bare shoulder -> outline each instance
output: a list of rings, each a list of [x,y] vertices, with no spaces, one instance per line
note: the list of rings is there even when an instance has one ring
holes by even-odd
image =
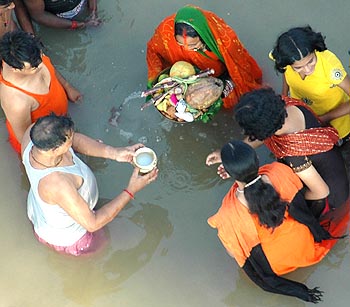
[[[30,97],[26,94],[20,90],[14,87],[1,83],[0,88],[0,95],[1,99],[10,99],[14,97],[20,97],[24,99],[28,99],[28,100],[32,97]],[[15,83],[14,85],[16,86]]]
[[[301,130],[305,129],[305,120],[304,116],[302,112],[298,107],[294,106],[288,106],[287,109],[288,116],[286,117],[285,122],[281,130],[284,134],[297,132]]]
[[[17,110],[21,111],[24,109],[28,109],[32,110],[35,107],[36,101],[34,98],[13,87],[2,84],[1,83],[0,90],[0,94],[1,106],[5,109]]]
[[[38,188],[39,193],[41,197],[45,202],[54,204],[59,203],[63,200],[68,198],[78,193],[74,180],[74,175],[59,171],[55,171],[41,179]]]

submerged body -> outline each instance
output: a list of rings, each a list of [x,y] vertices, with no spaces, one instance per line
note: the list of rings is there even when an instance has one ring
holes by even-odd
[[[234,256],[240,266],[243,267],[245,262],[250,254],[250,250],[258,244],[260,244],[270,264],[273,271],[278,275],[286,274],[300,267],[308,266],[318,262],[327,254],[330,249],[336,242],[336,240],[324,240],[320,243],[315,242],[314,237],[307,227],[297,221],[286,211],[283,222],[281,225],[272,230],[261,224],[257,216],[250,213],[248,208],[240,202],[236,195],[237,185],[233,185],[223,200],[222,206],[216,214],[207,220],[211,227],[218,228],[218,234],[223,244],[230,254]],[[302,189],[302,183],[289,167],[277,162],[272,162],[274,163],[262,166],[259,170],[259,174],[267,176],[282,199],[291,202],[298,191]],[[331,234],[339,236],[345,233],[338,230]],[[245,245],[247,249],[241,248]]]
[[[137,192],[156,179],[158,170],[156,169],[142,176],[139,175],[139,168],[135,167],[132,175],[126,188],[118,195],[105,204],[101,208],[95,209],[98,198],[98,191],[95,177],[87,165],[76,156],[74,151],[91,156],[110,159],[122,162],[131,162],[137,149],[142,148],[143,144],[136,144],[131,146],[118,148],[110,146],[81,134],[74,132],[74,125],[70,118],[63,116],[58,116],[51,114],[37,120],[32,126],[27,129],[22,142],[22,158],[30,184],[30,190],[27,201],[28,216],[33,224],[35,233],[39,241],[58,251],[76,256],[90,252],[102,245],[100,234],[106,224],[112,221],[133,197]]]
[[[28,196],[27,205],[27,214],[29,219],[33,225],[35,233],[39,241],[48,245],[61,252],[72,254],[76,256],[88,252],[92,241],[93,235],[71,217],[63,208],[58,205],[53,205],[46,202],[41,198],[38,187],[41,179],[55,172],[70,174],[83,178],[83,183],[78,192],[88,205],[91,210],[96,206],[98,199],[98,190],[95,176],[87,165],[80,160],[71,149],[70,151],[74,165],[45,169],[37,169],[31,166],[30,161],[30,154],[33,146],[33,142],[29,142],[23,153],[23,161],[31,186]],[[79,244],[83,239],[85,246]]]
[[[294,219],[286,209],[282,224],[273,229],[261,224],[257,215],[251,214],[246,204],[237,197],[240,193],[235,183],[224,198],[221,206],[217,213],[208,219],[209,226],[218,229],[218,235],[227,252],[232,256],[254,282],[265,290],[282,294],[295,296],[307,301],[313,300],[312,294],[313,289],[308,289],[303,285],[278,276],[293,271],[298,268],[312,265],[322,260],[337,241],[336,239],[323,240],[319,243],[315,242],[314,237],[307,226]],[[302,183],[289,167],[278,162],[262,166],[259,170],[259,174],[267,177],[271,184],[283,200],[292,202],[302,188]],[[349,219],[349,207],[347,202],[329,218],[330,224],[328,230],[333,237],[342,236],[346,231]]]

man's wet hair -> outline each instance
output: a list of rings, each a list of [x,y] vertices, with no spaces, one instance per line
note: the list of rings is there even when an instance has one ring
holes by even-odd
[[[74,130],[74,124],[70,117],[64,116],[58,116],[52,112],[51,114],[43,117],[39,118],[33,126],[30,131],[30,137],[32,142],[38,149],[46,151],[58,148],[68,140]]]
[[[8,32],[4,34],[0,41],[0,55],[2,60],[7,64],[13,68],[18,69],[24,69],[24,63],[27,62],[34,68],[38,67],[42,61],[42,54],[43,46],[39,39],[31,34],[20,30],[15,30],[17,31]]]

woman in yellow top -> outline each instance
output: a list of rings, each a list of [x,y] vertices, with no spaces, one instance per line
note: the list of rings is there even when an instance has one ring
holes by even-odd
[[[284,73],[282,94],[290,96],[305,101],[321,119],[324,123],[329,123],[337,129],[340,137],[343,141],[348,139],[350,131],[350,106],[349,101],[350,83],[350,79],[338,57],[327,49],[324,39],[321,33],[314,32],[310,26],[293,28],[282,34],[278,38],[275,46],[270,55],[275,63],[275,69],[279,72]]]

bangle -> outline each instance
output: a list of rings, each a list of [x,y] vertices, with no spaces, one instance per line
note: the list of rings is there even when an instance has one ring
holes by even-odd
[[[78,22],[76,20],[72,20],[71,22],[71,26],[70,29],[73,30],[77,29],[78,27]]]
[[[127,189],[123,189],[123,191],[127,193],[132,199],[135,199],[134,194],[133,194],[129,191]]]

